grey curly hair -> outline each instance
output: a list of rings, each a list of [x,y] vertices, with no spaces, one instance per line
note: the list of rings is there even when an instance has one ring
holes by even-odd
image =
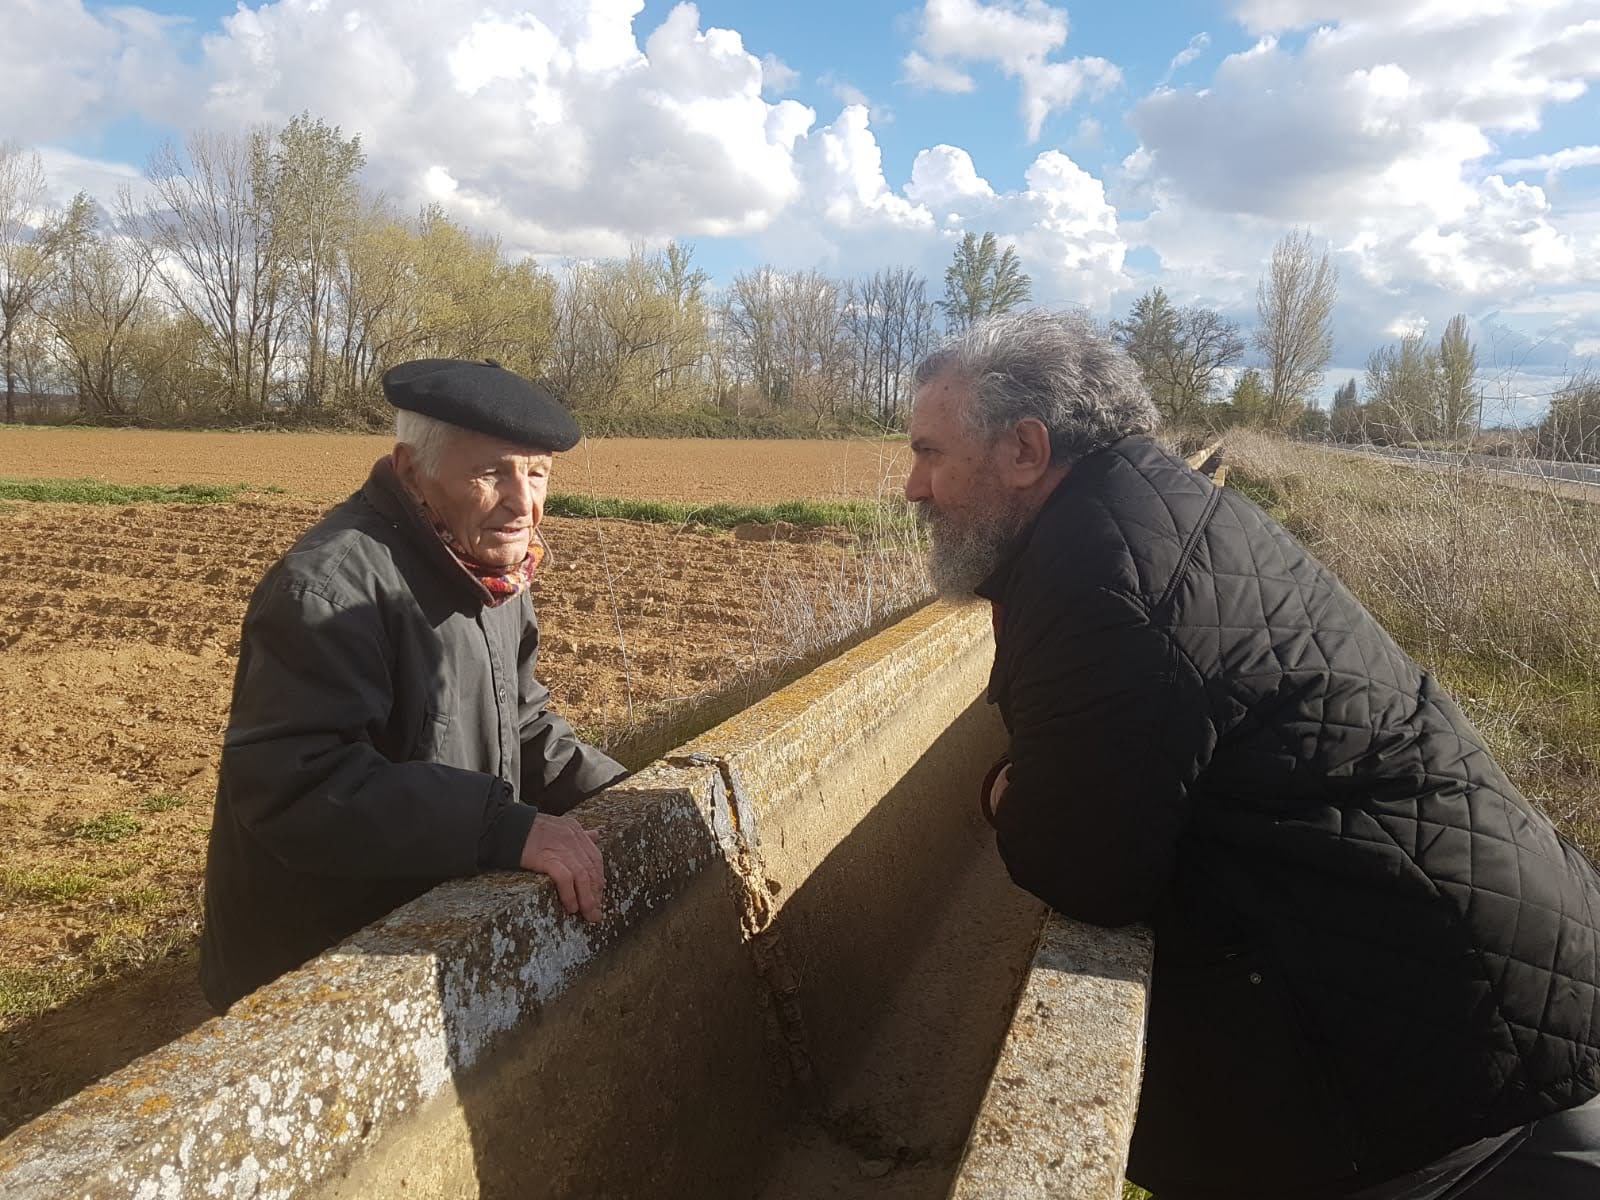
[[[917,365],[914,381],[919,387],[951,369],[974,383],[974,396],[966,408],[966,420],[978,435],[991,438],[1027,418],[1038,418],[1049,432],[1053,463],[1070,463],[1124,436],[1154,431],[1159,419],[1138,370],[1125,351],[1084,312],[1032,310],[982,319]]]

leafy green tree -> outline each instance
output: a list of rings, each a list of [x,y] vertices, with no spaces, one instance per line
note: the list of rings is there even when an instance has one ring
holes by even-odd
[[[1308,405],[1300,411],[1290,429],[1297,437],[1324,440],[1329,436],[1331,425],[1330,413],[1315,405]]]
[[[1481,409],[1481,395],[1474,384],[1477,367],[1476,350],[1467,334],[1467,316],[1458,314],[1450,320],[1440,341],[1438,353],[1439,368],[1436,407],[1437,435],[1453,442],[1462,442],[1470,437],[1480,417]]]
[[[1179,336],[1180,314],[1176,306],[1172,305],[1164,290],[1158,286],[1148,291],[1135,300],[1126,319],[1112,322],[1112,334],[1138,366],[1153,401],[1164,414],[1169,414],[1172,407],[1171,365],[1176,355]]]
[[[1403,337],[1399,344],[1375,350],[1369,357],[1366,369],[1366,391],[1368,398],[1368,428],[1374,440],[1390,443],[1432,439],[1439,429],[1437,399],[1440,388],[1440,356],[1425,343],[1420,333]]]
[[[1230,397],[1233,423],[1253,427],[1263,427],[1268,421],[1270,402],[1270,396],[1261,372],[1254,367],[1244,371],[1236,381]]]
[[[302,112],[277,135],[272,149],[264,199],[270,213],[269,236],[286,277],[289,306],[304,364],[299,401],[314,408],[329,398],[336,279],[350,248],[360,210],[358,176],[366,161],[358,136],[345,140],[339,128]]]
[[[1126,321],[1112,322],[1113,334],[1138,365],[1151,397],[1169,424],[1183,425],[1198,420],[1212,401],[1222,372],[1244,355],[1244,342],[1236,325],[1213,310],[1198,306],[1174,307],[1163,290],[1157,286],[1135,302]]]
[[[1550,406],[1538,429],[1537,438],[1538,453],[1542,456],[1559,460],[1600,463],[1600,376],[1584,373],[1571,378],[1552,398]]]
[[[1008,245],[1002,251],[994,234],[986,231],[980,238],[969,230],[957,247],[945,275],[945,298],[939,304],[951,332],[959,332],[981,319],[1010,311],[1031,299],[1031,279],[1023,270],[1014,246]]]
[[[1362,408],[1359,401],[1356,380],[1352,377],[1335,391],[1329,416],[1329,432],[1335,439],[1343,441],[1358,441],[1364,439],[1365,425]]]

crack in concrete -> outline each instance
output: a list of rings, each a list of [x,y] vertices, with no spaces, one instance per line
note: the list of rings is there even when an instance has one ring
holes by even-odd
[[[800,981],[779,931],[771,927],[776,915],[773,899],[782,886],[770,876],[759,848],[759,834],[754,811],[736,765],[723,756],[697,752],[666,760],[672,765],[716,769],[711,781],[713,830],[738,886],[744,940],[750,948],[754,969],[764,989],[758,998],[768,1027],[769,1045],[796,1083],[807,1088],[815,1078],[800,998]]]

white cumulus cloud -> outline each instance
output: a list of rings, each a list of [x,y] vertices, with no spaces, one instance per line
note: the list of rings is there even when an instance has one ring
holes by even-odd
[[[788,90],[799,80],[800,73],[774,54],[768,53],[761,58],[763,93],[770,95],[779,95]]]
[[[1186,47],[1173,57],[1169,64],[1166,78],[1170,79],[1175,73],[1199,58],[1210,46],[1210,35],[1205,32],[1200,32],[1192,37]]]
[[[902,62],[905,82],[930,90],[956,94],[969,93],[975,90],[976,84],[969,74],[947,61],[934,61],[915,50],[906,55]]]
[[[946,91],[970,91],[973,82],[962,65],[988,65],[1019,81],[1021,109],[1030,142],[1037,140],[1050,113],[1068,108],[1084,93],[1101,97],[1122,82],[1121,68],[1101,57],[1090,56],[1061,61],[1050,57],[1068,41],[1069,23],[1067,11],[1038,0],[925,0],[915,50],[903,60],[907,81]]]
[[[138,9],[87,11],[75,0],[13,0],[30,7],[30,42],[0,44],[1,94],[12,102],[20,135],[45,144],[47,165],[62,195],[82,185],[108,203],[119,186],[138,183],[139,169],[50,149],[47,142],[104,127],[113,101],[127,99],[126,111],[182,129],[279,126],[306,110],[360,136],[368,159],[366,181],[405,209],[432,202],[522,254],[594,256],[671,238],[746,237],[785,267],[821,266],[847,275],[895,264],[917,265],[936,281],[963,231],[990,229],[1021,249],[1043,300],[1105,303],[1122,278],[1123,243],[1102,183],[1059,152],[1039,155],[1018,188],[991,187],[965,150],[941,145],[919,155],[907,180],[886,179],[876,130],[885,120],[850,83],[825,76],[843,107],[828,124],[802,103],[775,97],[797,81],[794,71],[772,54],[758,59],[734,30],[704,27],[694,4],[679,3],[653,29],[638,26],[643,0],[363,0],[281,0],[239,7],[205,33]],[[995,5],[943,0],[928,31],[928,79],[961,88],[950,54],[964,21],[973,21],[982,60],[1023,69],[1037,117],[1112,76],[1094,60],[1049,61],[1066,37],[1065,13],[1035,0]],[[21,71],[23,57],[67,65],[50,89]],[[105,63],[126,63],[125,76],[107,79]]]
[[[1551,153],[1501,162],[1496,169],[1502,172],[1513,174],[1532,172],[1543,172],[1550,175],[1585,167],[1600,166],[1600,146],[1580,146],[1567,148]]]

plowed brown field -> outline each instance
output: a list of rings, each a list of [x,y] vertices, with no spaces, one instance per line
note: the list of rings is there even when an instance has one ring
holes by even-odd
[[[374,460],[389,450],[393,439],[375,435],[251,432],[138,431],[105,429],[11,427],[0,429],[0,478],[90,478],[123,483],[249,484],[281,487],[296,495],[329,500],[342,498],[360,485]],[[552,482],[557,491],[612,497],[706,503],[873,497],[900,485],[909,461],[904,440],[702,440],[588,439],[558,459]]]
[[[388,442],[358,437],[2,430],[0,476],[97,477],[116,482],[254,482],[288,487],[295,495],[252,494],[224,505],[0,505],[0,1132],[205,1017],[190,962],[218,752],[246,600],[267,566],[336,498],[353,489]],[[608,742],[716,693],[736,692],[909,599],[918,582],[903,556],[866,552],[840,535],[810,542],[754,541],[635,522],[549,519],[544,528],[553,551],[535,594],[544,635],[540,669],[560,708],[592,739]],[[839,455],[842,481],[860,460],[859,495],[867,489],[869,447],[836,443],[656,443],[615,443],[594,494],[706,500],[841,495],[828,480],[827,460]],[[582,459],[582,448],[557,469],[570,472]],[[749,470],[749,493],[729,473]]]

